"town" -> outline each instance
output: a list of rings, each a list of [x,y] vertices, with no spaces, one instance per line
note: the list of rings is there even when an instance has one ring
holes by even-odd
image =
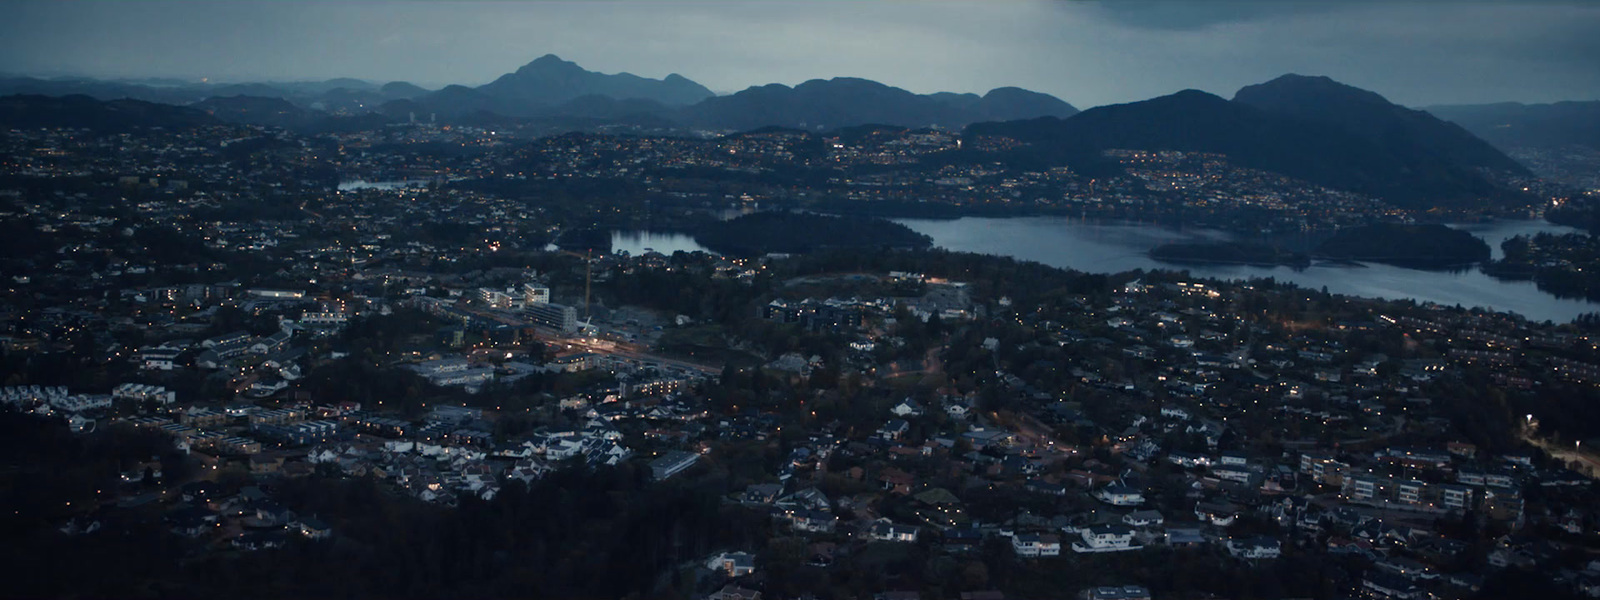
[[[242,124],[106,135],[78,129],[11,130],[2,139],[3,400],[13,566],[39,576],[15,586],[21,596],[127,596],[132,583],[156,597],[209,593],[286,595],[770,598],[1431,598],[1600,596],[1600,503],[1595,490],[1600,358],[1592,323],[1542,324],[1508,314],[1338,296],[1265,281],[1205,281],[1177,271],[1083,274],[1002,258],[920,249],[783,254],[617,253],[585,233],[647,227],[684,231],[720,216],[778,207],[913,211],[1051,210],[1086,218],[1205,219],[1214,225],[1298,231],[1398,210],[1375,199],[1228,165],[1224,156],[1176,152],[1110,151],[1126,175],[1103,178],[977,162],[927,169],[923,158],[968,143],[945,131],[760,132],[704,139],[574,133],[528,141],[502,131],[419,122],[316,137]],[[69,556],[124,553],[99,584],[75,579]],[[982,138],[978,153],[1015,143]]]

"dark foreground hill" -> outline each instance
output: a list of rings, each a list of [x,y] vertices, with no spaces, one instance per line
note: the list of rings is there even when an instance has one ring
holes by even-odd
[[[214,125],[220,122],[205,112],[197,109],[135,100],[100,101],[88,96],[74,95],[55,97],[36,95],[0,96],[0,129],[59,128],[82,128],[102,132],[117,132],[151,128],[184,129]]]
[[[1268,109],[1194,90],[1139,102],[1093,108],[1067,119],[1049,118],[969,126],[968,136],[1005,136],[1031,144],[1017,155],[1053,163],[1094,163],[1102,151],[1110,149],[1170,150],[1222,153],[1241,166],[1273,171],[1332,188],[1368,193],[1407,208],[1487,206],[1507,197],[1508,192],[1490,181],[1479,169],[1501,169],[1521,173],[1521,168],[1487,145],[1453,153],[1439,150],[1463,143],[1460,128],[1440,127],[1417,115],[1393,114],[1388,102],[1335,115],[1304,107],[1289,94],[1270,98],[1265,93],[1245,93],[1246,98]],[[1372,124],[1359,116],[1365,112],[1390,114],[1391,125]],[[1351,104],[1347,99],[1334,98],[1326,103],[1339,106]],[[1480,142],[1466,134],[1465,140]]]

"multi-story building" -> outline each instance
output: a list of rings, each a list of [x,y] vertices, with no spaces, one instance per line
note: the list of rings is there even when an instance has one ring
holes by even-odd
[[[651,462],[650,467],[655,480],[664,480],[687,469],[698,461],[699,455],[692,453],[680,451],[675,451],[667,453]]]
[[[525,283],[522,287],[523,300],[526,306],[530,306],[538,304],[546,304],[550,302],[550,291],[548,287],[535,283]]]
[[[547,302],[529,305],[523,309],[523,314],[526,319],[535,326],[551,330],[561,334],[569,334],[577,331],[577,317],[575,308],[559,304]]]

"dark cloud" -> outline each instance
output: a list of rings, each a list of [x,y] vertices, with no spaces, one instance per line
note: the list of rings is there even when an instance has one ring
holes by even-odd
[[[1123,26],[1164,30],[1196,30],[1225,24],[1246,22],[1285,16],[1312,15],[1338,11],[1353,2],[1313,2],[1278,0],[1237,1],[1231,0],[1193,0],[1182,2],[1151,0],[1115,0],[1091,4],[1109,20]]]
[[[232,0],[225,2],[72,2],[9,0],[0,3],[0,71],[114,77],[157,76],[210,77],[214,80],[302,80],[349,76],[378,81],[405,80],[430,85],[482,83],[549,52],[596,70],[659,77],[676,72],[723,92],[771,82],[793,84],[819,77],[860,76],[917,91],[983,92],[996,86],[1015,85],[1051,93],[1082,107],[1136,100],[1191,87],[1229,96],[1239,87],[1290,72],[1324,74],[1410,104],[1600,98],[1600,4],[1590,2],[1312,1],[1119,0],[1106,2],[703,2],[425,2]]]

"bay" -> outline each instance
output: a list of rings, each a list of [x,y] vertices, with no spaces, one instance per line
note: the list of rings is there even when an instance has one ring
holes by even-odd
[[[1060,217],[962,218],[951,220],[895,219],[899,223],[931,237],[935,246],[949,250],[1004,256],[1091,273],[1113,273],[1134,270],[1185,270],[1198,277],[1237,280],[1269,277],[1308,288],[1353,296],[1414,301],[1518,313],[1536,321],[1569,322],[1582,313],[1600,311],[1600,304],[1579,300],[1557,298],[1539,290],[1533,282],[1496,280],[1475,268],[1457,271],[1416,270],[1376,263],[1349,265],[1316,264],[1304,269],[1234,265],[1179,266],[1150,259],[1147,251],[1161,244],[1183,241],[1226,241],[1234,238],[1225,232],[1202,229],[1180,230],[1139,223],[1107,222]],[[1497,259],[1501,256],[1500,243],[1513,236],[1541,232],[1566,233],[1578,230],[1540,221],[1501,221],[1454,226],[1485,239]]]

